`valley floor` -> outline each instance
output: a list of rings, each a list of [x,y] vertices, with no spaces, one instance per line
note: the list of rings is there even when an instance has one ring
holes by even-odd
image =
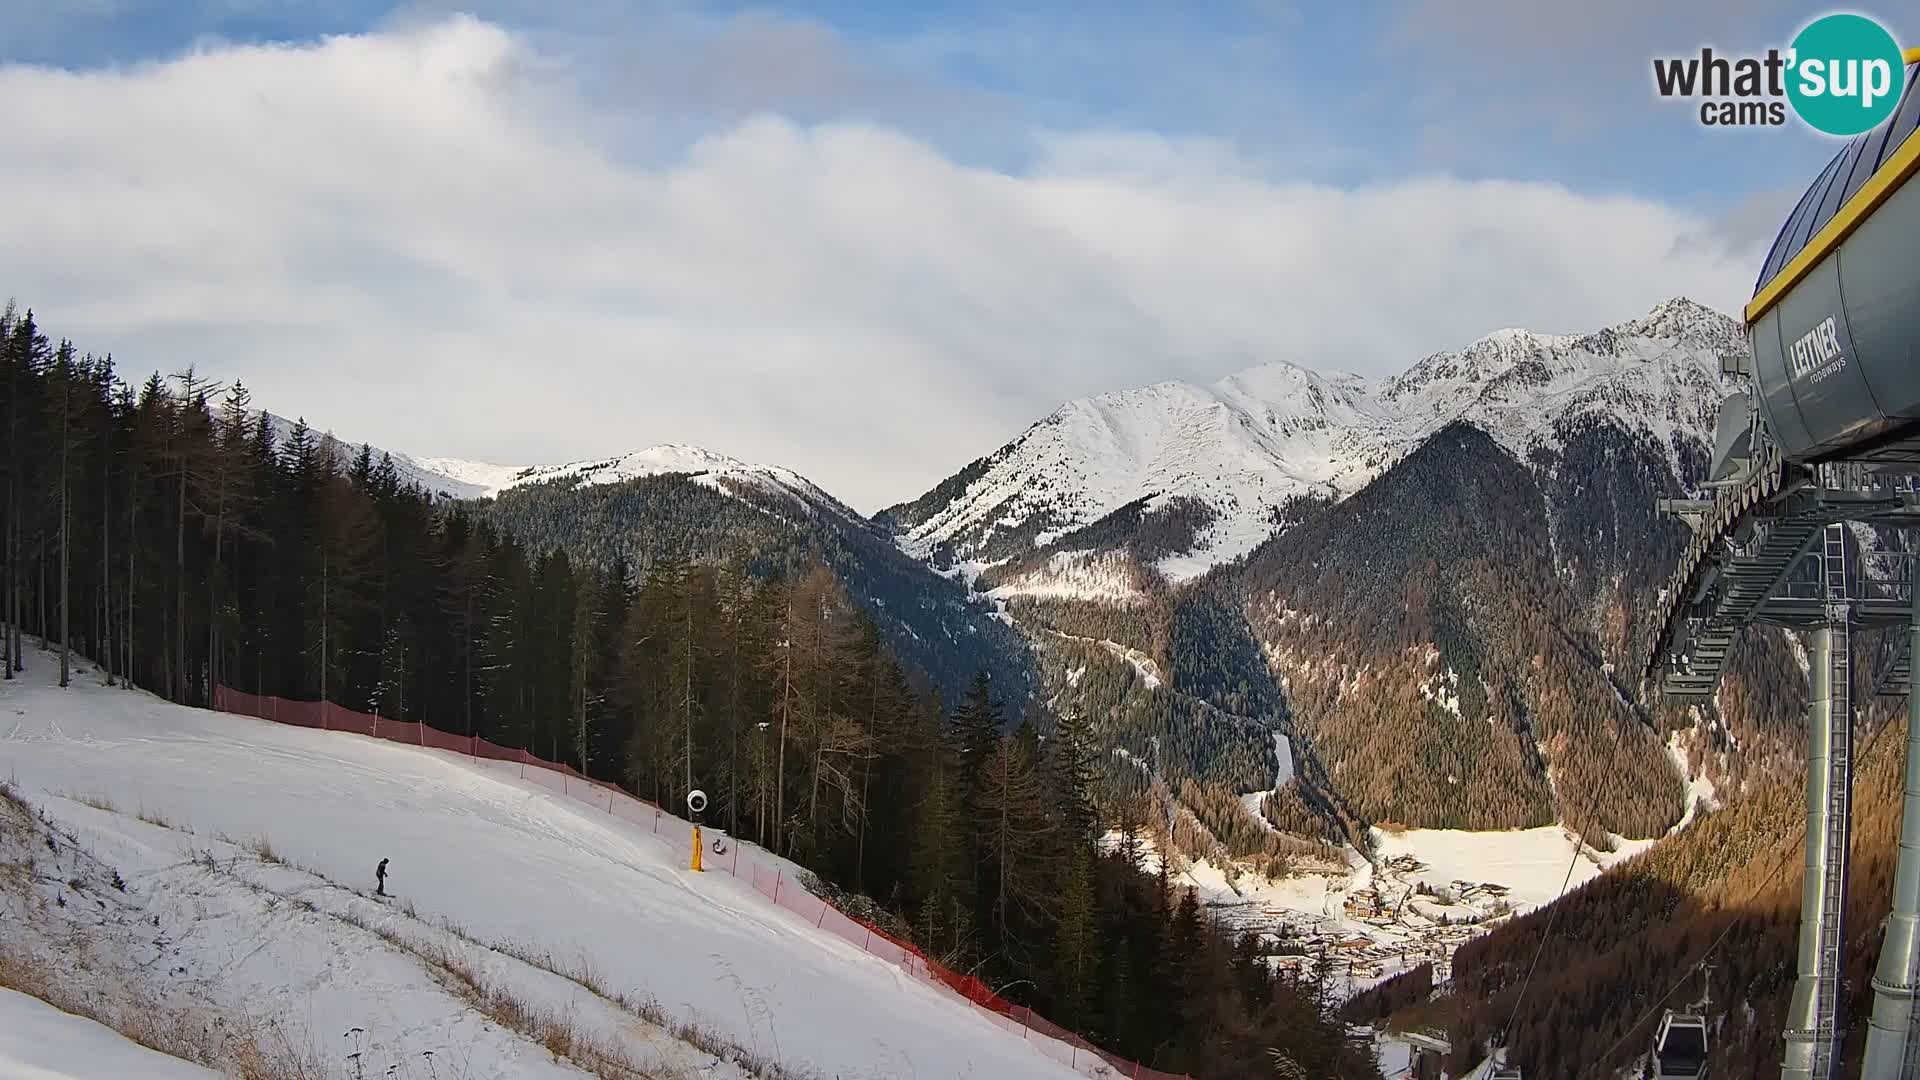
[[[34,655],[25,676],[0,686],[0,774],[17,797],[5,843],[4,936],[40,970],[75,994],[119,992],[127,1000],[302,1064],[295,1075],[494,1078],[553,1076],[974,1078],[1075,1076],[952,996],[764,901],[731,876],[690,873],[657,836],[490,765],[442,752],[171,706],[143,693],[102,686],[99,674],[81,669],[66,692],[51,685],[51,659]],[[370,897],[375,862],[388,857],[390,902]]]
[[[1651,847],[1654,841],[1617,840],[1614,852],[1601,852],[1577,842],[1560,826],[1490,833],[1443,830],[1374,831],[1375,858],[1370,862],[1352,847],[1344,849],[1345,865],[1305,865],[1288,878],[1269,880],[1245,867],[1221,867],[1205,860],[1183,862],[1174,878],[1177,885],[1193,887],[1206,910],[1223,924],[1285,940],[1306,954],[1274,960],[1310,971],[1315,955],[1324,944],[1346,993],[1356,992],[1426,961],[1436,962],[1437,978],[1443,978],[1453,949],[1504,919],[1552,902],[1559,894],[1599,875],[1605,868]],[[1157,854],[1147,852],[1148,865],[1157,869]],[[1118,844],[1117,833],[1105,842]]]

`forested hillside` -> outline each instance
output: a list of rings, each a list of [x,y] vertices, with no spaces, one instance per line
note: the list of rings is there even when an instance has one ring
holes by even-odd
[[[1715,1045],[1714,1077],[1732,1080],[1761,1080],[1779,1075],[1783,1023],[1793,986],[1804,848],[1805,802],[1799,779],[1764,783],[1728,808],[1708,815],[1685,832],[1581,887],[1548,910],[1528,915],[1462,947],[1455,957],[1452,982],[1435,1001],[1416,1003],[1391,983],[1349,1005],[1353,1019],[1376,1019],[1397,1008],[1404,1022],[1446,1026],[1454,1035],[1456,1071],[1478,1060],[1495,1034],[1508,1028],[1511,1057],[1529,1074],[1581,1080],[1608,1080],[1646,1050],[1661,1008],[1689,1005],[1705,993]],[[1872,1000],[1871,978],[1891,893],[1899,823],[1906,731],[1897,702],[1883,700],[1862,711],[1863,751],[1857,759],[1843,1013],[1851,1019],[1847,1045],[1862,1046]],[[1520,992],[1537,953],[1540,962],[1522,1000]]]
[[[1100,760],[1083,712],[1029,707],[1018,718],[983,672],[956,704],[901,660],[823,559],[755,565],[752,552],[705,548],[697,561],[661,555],[636,574],[612,551],[604,568],[523,542],[469,505],[427,497],[367,449],[345,453],[301,423],[280,440],[240,385],[215,386],[189,370],[127,386],[110,361],[49,340],[29,313],[0,315],[6,453],[1,586],[7,678],[29,662],[22,635],[37,635],[62,657],[93,656],[103,678],[204,705],[214,686],[336,703],[529,749],[663,801],[704,786],[720,826],[795,858],[820,875],[823,889],[871,896],[874,913],[946,960],[1123,1054],[1200,1077],[1241,1077],[1269,1068],[1275,1047],[1313,1076],[1376,1078],[1377,1069],[1330,1015],[1325,989],[1273,974],[1247,939],[1230,940],[1202,921],[1192,896],[1143,871],[1138,844],[1100,853],[1093,781]],[[712,503],[710,524],[724,536],[730,520]]]
[[[812,558],[824,562],[844,584],[889,647],[911,668],[925,673],[950,696],[959,693],[982,667],[992,674],[998,692],[1009,702],[1024,701],[1029,691],[1029,658],[1020,635],[994,616],[991,607],[970,597],[964,584],[935,574],[900,550],[886,531],[811,487],[796,491],[733,477],[671,473],[608,483],[583,483],[577,475],[515,486],[478,505],[477,514],[542,555],[559,549],[603,574],[619,563],[640,568],[662,558],[713,560],[741,566],[758,578],[791,572]]]
[[[1684,813],[1682,780],[1665,746],[1675,729],[1708,755],[1694,764],[1737,785],[1746,772],[1790,767],[1796,759],[1794,710],[1786,696],[1754,693],[1778,669],[1758,662],[1779,635],[1760,632],[1717,703],[1691,713],[1652,702],[1627,678],[1647,645],[1635,613],[1644,610],[1684,536],[1684,525],[1654,515],[1655,500],[1682,492],[1665,450],[1607,424],[1584,423],[1564,432],[1563,449],[1522,464],[1479,429],[1459,423],[1441,432],[1365,490],[1289,529],[1252,556],[1241,572],[1253,625],[1284,683],[1301,735],[1328,764],[1334,786],[1369,820],[1438,827],[1507,828],[1566,821],[1603,847],[1606,834],[1658,836]],[[1698,470],[1700,448],[1690,440],[1677,450],[1683,466]]]

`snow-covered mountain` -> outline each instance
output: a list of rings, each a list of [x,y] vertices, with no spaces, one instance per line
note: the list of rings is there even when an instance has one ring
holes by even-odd
[[[800,474],[784,467],[752,464],[699,447],[682,444],[661,444],[623,455],[551,465],[505,466],[444,457],[409,458],[418,468],[452,483],[473,487],[478,497],[490,497],[510,488],[551,481],[570,481],[589,486],[616,484],[644,477],[671,474],[706,476],[710,481],[737,480],[752,483],[767,490],[800,496],[810,502],[839,505],[839,501]]]
[[[704,448],[682,444],[661,444],[618,456],[547,465],[505,465],[452,457],[424,456],[373,446],[373,458],[390,455],[401,481],[443,497],[458,499],[493,498],[505,490],[546,482],[568,482],[588,487],[614,485],[650,476],[687,475],[706,486],[726,493],[737,483],[808,509],[823,510],[845,517],[859,517],[856,512],[799,473],[784,467],[752,464]],[[296,422],[268,413],[278,441],[284,442]],[[338,454],[344,464],[353,458],[362,444],[335,437]]]
[[[1183,498],[1204,504],[1190,548],[1158,555],[1157,569],[1176,581],[1247,553],[1273,533],[1276,510],[1292,495],[1344,497],[1357,491],[1447,424],[1460,419],[1481,428],[1521,460],[1556,448],[1567,421],[1595,415],[1644,435],[1673,456],[1676,434],[1708,431],[1720,394],[1720,355],[1745,350],[1738,323],[1685,298],[1675,298],[1638,318],[1582,336],[1553,335],[1515,329],[1498,330],[1461,349],[1430,354],[1399,375],[1373,380],[1275,361],[1206,385],[1168,382],[1068,402],[1014,440],[915,501],[886,511],[908,549],[926,557],[948,546],[957,557],[992,564],[1059,542],[1058,550],[1087,547],[1072,535],[1129,506],[1148,513]]]
[[[444,498],[464,499],[486,497],[510,480],[519,468],[445,459],[420,458],[401,451],[372,446],[342,438],[327,428],[310,424],[303,418],[295,420],[262,409],[258,414],[270,424],[276,446],[285,446],[296,427],[307,423],[311,437],[321,441],[331,440],[337,462],[342,467],[348,466],[364,444],[368,446],[375,461],[390,455],[401,482]]]

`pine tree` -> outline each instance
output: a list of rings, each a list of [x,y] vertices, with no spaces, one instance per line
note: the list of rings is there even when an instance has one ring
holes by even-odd
[[[1055,943],[1052,996],[1055,1008],[1053,1019],[1072,1030],[1084,1031],[1092,1016],[1097,988],[1097,969],[1101,950],[1093,878],[1093,855],[1089,848],[1076,846],[1063,895]]]
[[[922,731],[923,747],[918,804],[915,809],[914,847],[910,864],[913,889],[931,905],[927,943],[936,947],[940,939],[935,935],[950,902],[971,905],[974,891],[971,851],[961,835],[962,803],[956,753],[951,745],[949,735],[930,717]]]
[[[72,343],[63,340],[58,347],[48,375],[52,386],[49,402],[53,417],[50,425],[58,445],[58,494],[60,657],[58,686],[69,687],[72,649],[71,635],[70,566],[72,513],[71,494],[79,464],[76,459],[83,448],[85,431],[80,414],[84,390]]]
[[[1075,843],[1091,842],[1095,837],[1097,818],[1093,800],[1093,791],[1097,778],[1095,764],[1097,760],[1088,723],[1076,709],[1061,715],[1046,745],[1047,773],[1055,804],[1060,807],[1064,835]]]
[[[192,679],[188,661],[189,630],[186,599],[188,591],[188,570],[187,521],[197,512],[196,500],[202,495],[207,484],[214,449],[211,437],[212,420],[208,406],[208,395],[217,388],[189,366],[172,377],[181,386],[166,447],[166,462],[176,488],[173,508],[175,551],[173,574],[173,620],[170,631],[168,652],[170,697],[177,702],[189,702]]]
[[[214,432],[215,445],[211,450],[210,485],[212,548],[211,568],[208,574],[208,660],[210,681],[217,683],[225,676],[220,664],[222,648],[220,633],[223,627],[234,622],[237,614],[232,608],[231,589],[223,574],[223,557],[230,527],[249,536],[257,535],[246,518],[253,505],[255,486],[248,427],[250,392],[237,380],[227,391]]]
[[[311,580],[309,633],[315,678],[322,700],[341,691],[342,660],[352,660],[360,650],[374,648],[375,642],[354,640],[354,620],[372,606],[373,560],[379,541],[380,525],[369,500],[342,477],[332,473],[332,456],[325,442],[321,448],[321,473],[311,519],[314,536],[315,572]]]
[[[598,696],[594,689],[599,672],[597,668],[599,623],[603,617],[605,587],[590,579],[578,587],[569,634],[571,660],[569,690],[569,702],[573,727],[573,742],[578,768],[583,775],[593,775],[589,755],[592,747],[591,728],[597,713]]]

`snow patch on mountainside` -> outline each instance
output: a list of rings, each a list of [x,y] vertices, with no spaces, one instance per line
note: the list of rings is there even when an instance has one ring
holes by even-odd
[[[1460,420],[1480,427],[1523,462],[1537,451],[1555,452],[1568,432],[1589,420],[1611,422],[1638,433],[1677,461],[1676,436],[1696,438],[1709,429],[1721,394],[1720,356],[1746,350],[1737,322],[1680,297],[1636,319],[1579,337],[1500,329],[1461,349],[1431,354],[1398,375],[1376,380],[1275,362],[1241,372],[1206,386],[1171,381],[1069,402],[962,475],[972,477],[955,495],[904,520],[904,546],[923,556],[948,543],[962,557],[998,558],[1032,549],[1143,498],[1178,495],[1203,501],[1217,516],[1187,550],[1160,558],[1155,566],[1173,580],[1188,578],[1253,549],[1276,529],[1275,511],[1291,495],[1343,497],[1361,488],[1447,424]]]
[[[1271,788],[1240,795],[1241,803],[1251,817],[1265,826],[1270,831],[1277,832],[1261,811],[1261,806],[1269,795],[1276,794],[1294,778],[1295,770],[1290,741],[1285,734],[1275,731],[1273,736],[1277,765],[1275,779]]]
[[[1096,601],[1123,605],[1143,602],[1146,598],[1135,586],[1126,563],[1118,553],[1083,550],[1058,552],[1050,555],[1043,566],[1002,581],[986,594],[997,599],[1063,599]]]
[[[1163,684],[1156,662],[1148,655],[1130,647],[1108,640],[1100,642],[1115,656],[1129,662],[1147,690],[1158,689]]]
[[[1703,772],[1696,774],[1690,770],[1686,732],[1676,730],[1669,735],[1666,747],[1677,771],[1687,784],[1686,805],[1682,818],[1670,831],[1670,835],[1682,831],[1691,823],[1702,806],[1709,811],[1720,809],[1722,805],[1714,782]]]
[[[523,466],[493,464],[446,457],[418,457],[396,454],[396,461],[405,456],[423,474],[438,478],[447,485],[471,490],[457,497],[466,498],[488,497],[523,480],[530,468]]]

